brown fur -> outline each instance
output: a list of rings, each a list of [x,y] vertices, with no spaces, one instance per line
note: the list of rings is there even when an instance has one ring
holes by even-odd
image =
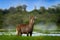
[[[16,27],[17,35],[27,34],[27,37],[29,33],[31,37],[32,35],[32,34],[34,23],[34,18],[35,20],[34,16],[31,16],[29,22],[29,24],[20,24]]]

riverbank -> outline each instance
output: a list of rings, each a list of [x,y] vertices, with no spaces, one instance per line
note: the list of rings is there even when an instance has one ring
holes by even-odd
[[[60,40],[60,36],[35,36],[31,37],[23,36],[18,36],[8,35],[10,36],[6,35],[0,35],[0,40]]]

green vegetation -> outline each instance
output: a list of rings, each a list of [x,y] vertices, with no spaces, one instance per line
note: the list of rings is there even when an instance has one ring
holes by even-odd
[[[34,10],[28,12],[26,9],[27,7],[27,5],[22,5],[15,7],[11,7],[8,9],[3,9],[5,10],[0,9],[0,29],[3,28],[8,28],[9,27],[13,29],[13,26],[15,29],[16,25],[24,23],[23,24],[30,22],[29,21],[29,17],[33,15],[37,17],[36,22],[35,20],[35,24],[37,24],[41,22],[45,22],[43,23],[48,24],[50,22],[55,22],[56,23],[58,28],[60,28],[60,4],[54,6],[52,5],[53,6],[47,9],[45,7],[41,7],[38,9],[36,9],[36,6]]]
[[[40,24],[38,23],[43,22],[43,24],[47,24],[51,22],[52,22],[56,23],[58,30],[52,30],[52,32],[56,32],[60,32],[59,28],[60,30],[60,4],[56,4],[58,5],[53,5],[55,6],[51,5],[53,6],[47,9],[44,7],[40,7],[39,9],[35,9],[37,8],[35,7],[36,8],[30,11],[26,10],[27,6],[28,5],[20,5],[16,7],[11,7],[8,9],[3,9],[5,10],[0,9],[0,32],[4,32],[6,33],[1,33],[4,35],[0,35],[0,40],[60,40],[60,36],[33,36],[31,37],[27,36],[29,37],[25,36],[21,36],[11,35],[13,34],[9,35],[5,35],[5,34],[9,34],[9,32],[15,32],[16,31],[15,28],[16,30],[16,25],[21,24],[27,24],[29,21],[29,17],[32,16],[36,16],[38,18],[35,20],[35,24]],[[37,26],[33,29],[35,30],[32,31],[37,31],[37,32],[49,34],[51,32],[48,30],[45,31],[44,29],[44,31],[40,29],[36,29],[35,28],[37,28]],[[49,25],[49,27],[50,27],[50,26]],[[10,29],[10,30],[9,31],[9,29]],[[11,31],[11,29],[12,29],[12,30]],[[53,34],[54,34],[55,33],[53,33]],[[60,34],[60,33],[59,33],[59,34]]]
[[[35,36],[31,37],[23,36],[24,37],[19,36],[15,36],[9,35],[11,36],[5,35],[1,35],[0,38],[0,40],[60,40],[60,37],[58,36]]]

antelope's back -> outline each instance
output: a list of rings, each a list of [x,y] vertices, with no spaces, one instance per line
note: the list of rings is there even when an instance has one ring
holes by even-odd
[[[28,24],[21,24],[17,25],[16,29],[19,30],[23,29],[24,28],[28,27]]]

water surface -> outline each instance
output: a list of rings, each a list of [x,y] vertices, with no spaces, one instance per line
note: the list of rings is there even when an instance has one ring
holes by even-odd
[[[32,36],[60,36],[60,34],[47,34],[35,32],[33,32]],[[16,32],[0,32],[0,35],[16,35]],[[22,34],[22,36],[28,36],[26,34]]]

